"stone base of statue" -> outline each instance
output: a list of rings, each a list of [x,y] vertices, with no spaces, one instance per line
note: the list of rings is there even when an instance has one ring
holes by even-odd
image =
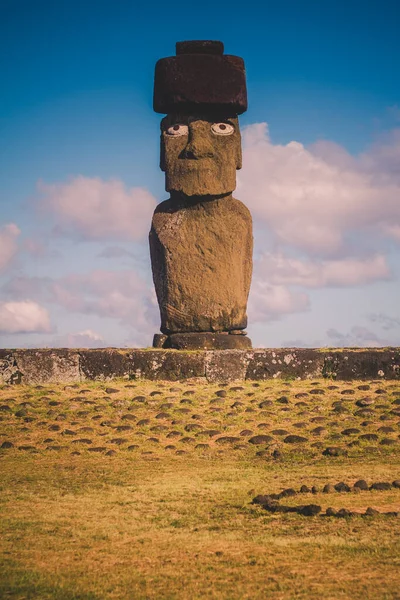
[[[184,350],[215,350],[238,349],[242,350],[251,349],[252,345],[251,341],[244,332],[235,331],[231,332],[207,332],[185,333],[176,333],[168,335],[160,334],[154,334],[153,347],[158,348]]]

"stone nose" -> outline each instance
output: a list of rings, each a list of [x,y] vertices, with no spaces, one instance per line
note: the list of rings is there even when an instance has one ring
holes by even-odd
[[[194,127],[189,127],[189,137],[188,142],[183,152],[184,157],[188,159],[195,159],[193,160],[214,156],[214,151],[213,146],[207,135],[205,131]]]

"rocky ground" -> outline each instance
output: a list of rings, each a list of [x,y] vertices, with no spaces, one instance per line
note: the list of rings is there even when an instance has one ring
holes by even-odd
[[[370,381],[337,382],[329,380],[251,382],[221,385],[194,381],[177,383],[116,380],[106,383],[35,386],[3,386],[0,390],[0,458],[3,472],[2,551],[5,576],[0,591],[7,598],[148,598],[321,598],[398,598],[395,572],[400,566],[399,540],[400,528],[400,382]],[[111,526],[109,510],[120,517],[117,528],[130,549],[130,554]],[[86,551],[81,528],[87,530]],[[316,573],[324,564],[328,574]],[[339,577],[333,576],[334,568],[342,569]]]

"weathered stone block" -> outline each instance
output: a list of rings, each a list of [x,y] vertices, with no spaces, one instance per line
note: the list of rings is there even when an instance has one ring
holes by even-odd
[[[102,380],[111,379],[115,377],[129,377],[130,367],[129,351],[111,348],[106,349],[84,350],[80,350],[80,367],[83,377],[89,379]]]
[[[79,365],[79,352],[71,349],[33,349],[31,350],[15,350],[14,354],[17,367],[20,374],[20,382],[24,384],[40,384],[50,382],[76,382],[81,380],[81,375]]]

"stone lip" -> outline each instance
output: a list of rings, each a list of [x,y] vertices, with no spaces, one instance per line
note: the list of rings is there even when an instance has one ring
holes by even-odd
[[[0,349],[0,382],[7,384],[39,384],[55,382],[76,382],[88,380],[110,380],[114,378],[160,380],[174,381],[199,378],[204,381],[216,382],[248,380],[259,381],[270,379],[304,379],[325,378],[331,380],[400,380],[400,348],[336,349],[316,349],[282,348],[276,349],[218,350],[128,349],[106,348],[99,349]]]
[[[247,350],[252,348],[251,340],[245,335],[230,335],[228,332],[224,333],[198,332],[196,333],[175,333],[167,336],[162,347],[165,348],[181,350],[223,350],[232,349]]]

